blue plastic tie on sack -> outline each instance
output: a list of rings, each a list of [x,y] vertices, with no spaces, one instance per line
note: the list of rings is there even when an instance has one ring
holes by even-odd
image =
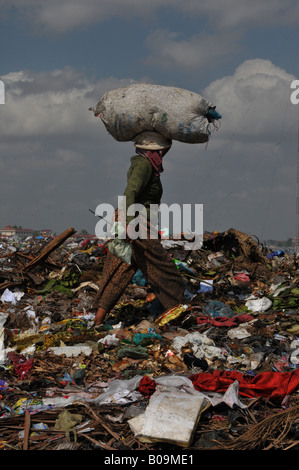
[[[213,120],[218,120],[222,118],[222,115],[217,112],[214,108],[213,108],[209,109],[209,110],[207,114],[207,118]]]

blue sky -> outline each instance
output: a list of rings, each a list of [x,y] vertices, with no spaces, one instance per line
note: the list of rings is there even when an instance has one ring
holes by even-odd
[[[0,1],[1,78],[5,85],[6,102],[0,106],[0,225],[15,224],[28,228],[51,228],[58,233],[71,226],[77,230],[86,229],[93,234],[96,221],[89,210],[104,202],[115,204],[117,196],[123,193],[129,161],[134,152],[132,143],[119,143],[109,136],[101,123],[89,111],[107,90],[138,82],[143,82],[182,87],[201,94],[212,101],[223,116],[220,130],[213,133],[209,146],[174,143],[165,163],[162,178],[164,189],[163,202],[202,203],[204,210],[204,229],[223,231],[232,227],[259,237],[285,239],[295,236],[297,143],[299,108],[290,102],[290,83],[299,77],[299,2],[291,0],[226,0],[154,0],[150,2],[142,0],[71,0],[44,2],[40,0]]]

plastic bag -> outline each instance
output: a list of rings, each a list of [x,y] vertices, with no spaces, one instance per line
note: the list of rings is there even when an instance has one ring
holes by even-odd
[[[252,298],[252,295],[246,302],[245,304],[248,309],[253,312],[264,312],[268,310],[272,305],[272,301],[269,299],[265,297],[259,298]]]
[[[198,332],[194,332],[188,334],[184,336],[179,336],[175,337],[172,343],[172,347],[178,352],[178,357],[181,358],[182,356],[182,352],[186,344],[190,343],[191,348],[192,352],[196,358],[201,359],[205,358],[210,359],[217,358],[222,360],[227,358],[228,354],[226,350],[222,348],[216,347],[214,342],[204,334]]]
[[[143,274],[140,269],[138,269],[132,278],[131,283],[133,284],[137,284],[135,285],[140,286],[144,287],[147,283],[147,282]]]
[[[211,300],[207,302],[206,302],[204,306],[204,311],[207,311],[209,315],[213,318],[224,316],[230,318],[235,315],[233,310],[225,304],[223,302]]]
[[[111,254],[113,254],[116,258],[120,259],[128,264],[131,264],[132,251],[132,247],[130,243],[126,242],[125,240],[115,239],[107,244],[108,248]]]
[[[3,293],[1,297],[1,301],[10,303],[15,304],[24,296],[24,293],[22,292],[12,292],[8,289],[6,288]]]
[[[137,375],[132,378],[128,380],[114,379],[110,381],[106,391],[94,399],[94,404],[101,404],[114,403],[125,404],[136,401],[143,398],[142,394],[137,391],[138,387],[142,377],[139,375]]]
[[[202,280],[204,281],[200,282],[200,289],[196,292],[201,293],[212,292],[213,290],[213,280]]]
[[[115,238],[106,245],[111,254],[113,254],[116,258],[120,259],[128,264],[131,264],[132,250],[132,245],[125,240],[125,234],[126,234],[124,226],[121,222],[114,222],[110,230],[110,237]]]
[[[110,347],[117,346],[119,342],[119,338],[117,338],[116,334],[109,334],[103,338],[100,339],[99,338],[98,343],[102,343],[104,345],[108,348]]]

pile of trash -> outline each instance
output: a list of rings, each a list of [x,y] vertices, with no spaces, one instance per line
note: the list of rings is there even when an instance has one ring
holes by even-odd
[[[280,253],[276,257],[253,237],[233,229],[220,233],[205,234],[202,247],[195,251],[184,250],[174,239],[162,241],[185,282],[185,303],[165,312],[143,274],[138,270],[125,292],[102,326],[95,326],[93,304],[98,288],[106,255],[106,245],[96,238],[83,245],[71,241],[75,230],[71,228],[48,242],[38,240],[17,245],[2,240],[0,253],[0,445],[2,450],[135,450],[168,451],[211,449],[224,450],[298,450],[299,434],[299,260],[297,256]]]

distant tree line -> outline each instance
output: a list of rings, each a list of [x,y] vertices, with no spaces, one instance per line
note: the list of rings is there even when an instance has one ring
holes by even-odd
[[[286,239],[288,240],[283,241],[268,239],[270,240],[266,240],[266,244],[268,245],[271,245],[283,247],[292,247],[293,245],[293,239],[291,238]]]

